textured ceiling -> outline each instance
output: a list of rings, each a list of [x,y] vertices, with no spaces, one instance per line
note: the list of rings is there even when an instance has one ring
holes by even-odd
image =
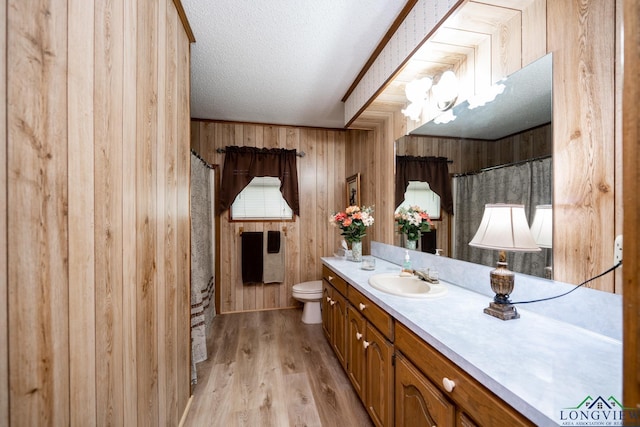
[[[191,114],[192,118],[337,128],[344,127],[344,106],[341,100],[405,4],[406,0],[213,0],[182,0],[183,5],[196,39],[191,48]]]

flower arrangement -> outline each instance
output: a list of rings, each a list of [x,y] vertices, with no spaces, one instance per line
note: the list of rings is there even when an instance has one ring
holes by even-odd
[[[374,223],[373,212],[373,207],[348,206],[345,211],[336,213],[330,216],[329,221],[331,225],[338,227],[342,230],[341,236],[344,236],[345,240],[350,243],[355,242],[360,242],[366,234],[366,228],[370,226]]]
[[[407,208],[405,207],[400,208],[394,215],[398,228],[399,233],[406,234],[408,241],[415,241],[419,239],[422,233],[431,231],[432,223],[428,214],[418,206],[411,206]]]

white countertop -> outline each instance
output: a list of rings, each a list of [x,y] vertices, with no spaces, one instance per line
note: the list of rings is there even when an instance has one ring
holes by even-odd
[[[432,299],[414,299],[391,295],[373,288],[368,283],[368,278],[374,274],[400,272],[399,266],[377,258],[375,271],[360,270],[360,264],[338,258],[321,258],[324,264],[439,351],[498,396],[539,426],[572,425],[586,425],[570,419],[570,409],[579,406],[587,397],[608,399],[612,396],[622,402],[622,342],[600,334],[520,308],[520,319],[504,321],[485,314],[483,310],[490,302],[491,298],[445,282],[447,277],[440,277],[440,281],[448,286],[447,295]],[[488,281],[488,276],[478,279]]]

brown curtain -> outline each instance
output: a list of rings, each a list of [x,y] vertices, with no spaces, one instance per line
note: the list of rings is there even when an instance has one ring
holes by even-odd
[[[448,160],[444,157],[436,157],[396,156],[396,176],[395,203],[396,209],[404,200],[404,195],[407,187],[410,181],[420,181],[428,183],[432,191],[439,195],[441,199],[441,207],[450,214],[453,214],[453,201],[451,187],[451,180],[448,169]]]
[[[253,178],[266,176],[279,178],[281,182],[280,190],[285,200],[289,205],[295,215],[299,215],[299,199],[296,160],[296,150],[247,147],[227,146],[225,150],[225,158],[219,201],[219,214],[229,209],[238,194],[250,183]]]

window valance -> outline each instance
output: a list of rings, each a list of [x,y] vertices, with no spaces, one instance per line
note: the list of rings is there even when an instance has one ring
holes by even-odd
[[[236,197],[251,181],[255,177],[269,176],[279,178],[281,182],[280,190],[284,198],[291,208],[294,214],[299,216],[299,198],[296,159],[296,150],[248,147],[228,146],[225,150],[225,159],[223,168],[218,210],[220,214],[228,209],[234,201]]]
[[[432,191],[440,196],[442,209],[453,215],[453,201],[451,187],[451,180],[448,169],[448,159],[445,157],[438,157],[396,156],[395,206],[397,207],[403,202],[406,189],[410,181],[420,181],[428,183]]]

